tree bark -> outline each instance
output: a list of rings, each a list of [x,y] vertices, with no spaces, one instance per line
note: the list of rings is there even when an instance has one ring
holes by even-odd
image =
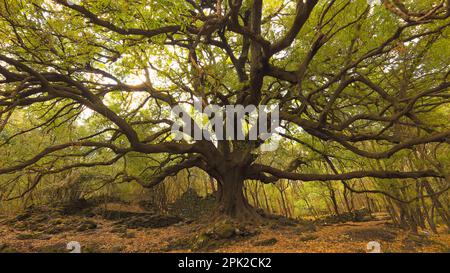
[[[250,222],[259,221],[263,218],[257,212],[255,208],[250,205],[244,195],[243,189],[244,185],[244,179],[243,172],[237,168],[233,168],[221,174],[218,185],[219,186],[218,199],[218,204],[216,214],[217,217],[229,217],[240,222]]]
[[[447,211],[445,207],[442,204],[439,199],[439,196],[436,196],[435,192],[428,180],[424,179],[423,178],[422,182],[425,189],[430,196],[433,204],[436,208],[444,223],[447,227],[448,231],[450,231],[450,216]]]

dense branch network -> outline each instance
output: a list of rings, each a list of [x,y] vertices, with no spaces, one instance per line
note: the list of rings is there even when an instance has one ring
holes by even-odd
[[[14,139],[33,131],[77,120],[87,108],[100,116],[104,123],[98,130],[69,142],[50,145],[31,158],[0,167],[0,174],[9,174],[29,169],[46,175],[71,169],[114,164],[129,153],[181,155],[166,162],[150,181],[122,172],[113,178],[125,181],[136,181],[146,187],[152,187],[186,169],[198,167],[219,181],[230,166],[238,166],[242,171],[243,179],[255,179],[269,184],[281,179],[308,181],[328,181],[366,178],[397,179],[432,177],[442,179],[449,175],[438,170],[401,171],[397,170],[358,170],[326,174],[306,173],[299,168],[283,170],[262,162],[256,150],[263,143],[257,142],[220,141],[215,144],[208,141],[173,141],[170,132],[171,120],[161,115],[146,115],[139,112],[148,104],[157,105],[149,111],[162,113],[178,103],[192,103],[191,97],[199,97],[204,105],[248,105],[279,104],[283,139],[302,146],[309,145],[295,135],[305,133],[327,145],[333,145],[363,158],[386,159],[404,150],[432,143],[450,143],[450,130],[449,126],[436,126],[423,119],[423,114],[450,103],[449,69],[444,66],[426,70],[419,66],[432,46],[449,27],[450,5],[444,1],[426,10],[414,11],[397,1],[384,1],[385,6],[400,17],[391,16],[397,28],[369,45],[368,34],[363,32],[374,16],[374,7],[345,1],[298,0],[293,5],[284,3],[272,12],[267,12],[263,0],[252,0],[250,5],[241,0],[216,1],[214,8],[206,8],[193,1],[186,1],[178,7],[183,22],[161,22],[155,27],[143,27],[139,24],[114,20],[114,8],[103,11],[93,3],[75,4],[64,0],[40,1],[34,5],[4,1],[0,9],[4,41],[0,46],[0,132],[5,131],[14,112],[38,106],[48,110],[42,116],[44,121],[9,137],[1,144],[3,148]],[[138,52],[144,60],[127,69],[141,73],[141,83],[130,83],[118,69],[132,53],[119,48],[124,46]],[[77,42],[77,37],[52,26],[59,15],[76,22],[67,27],[88,29],[82,35],[98,34]],[[80,162],[57,167],[33,168],[36,164],[57,155],[57,159],[72,156],[85,159]],[[127,98],[139,98],[139,104],[132,103],[118,111],[108,104],[107,96],[119,94]],[[87,61],[76,62],[87,52],[78,52],[65,62],[64,57],[73,54],[69,45],[83,42],[93,52]],[[101,150],[109,150],[112,156],[109,160],[88,162],[87,155],[96,154]],[[22,4],[31,9],[35,19],[16,11]],[[320,52],[329,47],[339,48],[335,56],[325,56]],[[157,63],[159,57],[177,64],[175,69]],[[354,29],[345,46],[339,45],[343,34]],[[407,50],[405,45],[416,44],[423,40],[427,45]],[[336,156],[317,149],[313,153],[325,154],[330,158]],[[340,21],[346,13],[351,14],[351,20]]]

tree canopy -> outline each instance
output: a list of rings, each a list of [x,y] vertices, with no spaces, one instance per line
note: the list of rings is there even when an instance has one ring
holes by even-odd
[[[296,181],[341,181],[369,177],[380,179],[416,179],[428,177],[448,181],[450,92],[449,71],[450,1],[432,0],[385,0],[380,2],[363,0],[265,0],[161,0],[85,0],[5,0],[0,3],[0,170],[3,186],[11,189],[1,197],[8,199],[24,195],[53,175],[76,169],[84,170],[109,166],[107,181],[136,182],[147,188],[155,186],[183,170],[197,168],[217,181],[219,188],[219,213],[240,219],[255,219],[259,217],[242,194],[245,179],[274,184],[281,179]],[[215,143],[207,140],[174,139],[170,108],[180,104],[194,104],[194,98],[200,99],[202,105],[278,105],[280,110],[279,149],[271,152],[260,152],[263,141],[220,140]],[[417,151],[431,163],[412,166],[392,162],[402,162]],[[13,186],[26,177],[30,178],[26,187],[17,192]],[[311,162],[321,162],[321,168]]]

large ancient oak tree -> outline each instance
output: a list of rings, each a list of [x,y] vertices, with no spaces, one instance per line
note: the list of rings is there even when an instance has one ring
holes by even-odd
[[[31,177],[22,195],[44,182],[49,175],[99,166],[114,166],[111,181],[134,182],[150,188],[185,169],[198,168],[218,182],[218,213],[239,219],[259,219],[258,215],[245,198],[243,192],[244,181],[250,179],[273,184],[280,179],[304,181],[342,181],[368,177],[387,179],[447,178],[446,169],[419,167],[414,169],[394,168],[365,168],[360,163],[344,170],[336,166],[335,157],[342,153],[352,154],[358,161],[387,159],[404,150],[426,145],[448,145],[450,136],[449,117],[449,30],[450,2],[438,0],[371,1],[361,0],[164,0],[160,1],[142,0],[6,0],[0,2],[0,115],[1,157],[0,174],[8,178],[8,184],[14,183],[20,174]],[[290,155],[297,159],[291,162],[270,162],[270,152],[262,153],[259,149],[263,141],[222,140],[217,142],[184,140],[175,141],[171,129],[170,108],[181,103],[192,104],[195,96],[204,105],[279,105],[281,145],[298,145],[332,167],[331,171],[306,172],[301,153]],[[118,164],[130,154],[163,158],[150,178],[128,172],[125,164]],[[47,136],[40,141],[32,136],[36,130]],[[24,153],[16,154],[11,149],[19,143]],[[320,149],[305,140],[305,136],[322,145]],[[439,120],[426,115],[440,116]]]

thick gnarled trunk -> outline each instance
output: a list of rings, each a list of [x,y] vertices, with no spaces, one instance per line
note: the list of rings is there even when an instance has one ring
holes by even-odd
[[[225,216],[240,222],[252,222],[261,220],[261,216],[257,212],[255,208],[250,205],[244,195],[244,181],[243,172],[238,169],[240,168],[233,168],[235,169],[230,169],[222,174],[220,179],[218,179],[218,183],[219,187],[218,192],[218,204],[216,213],[218,217]]]

